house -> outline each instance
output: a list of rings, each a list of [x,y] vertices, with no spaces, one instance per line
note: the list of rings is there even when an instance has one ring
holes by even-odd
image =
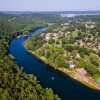
[[[40,36],[44,38],[45,38],[45,34],[47,33],[42,33]]]
[[[78,68],[76,69],[78,73],[79,71],[79,74],[84,75],[88,74],[87,73],[87,71],[83,68]]]
[[[68,26],[70,24],[68,23],[65,23],[61,24],[61,26]]]
[[[51,33],[47,33],[45,36],[45,39],[48,40],[51,38],[52,38],[52,34]]]
[[[81,46],[85,45],[83,44],[85,43],[81,40],[78,40],[75,42]]]
[[[92,43],[87,43],[87,46],[91,48],[92,47]]]
[[[95,46],[93,49],[94,51],[98,51],[98,50]]]
[[[76,64],[72,61],[69,62],[70,68],[75,68],[76,66]]]
[[[69,36],[70,34],[70,32],[65,33],[65,36]]]
[[[98,69],[100,73],[100,68],[98,68]]]
[[[80,58],[80,54],[78,52],[76,55],[76,58]]]
[[[100,42],[98,45],[98,49],[100,50]]]
[[[70,24],[68,23],[64,23],[65,26],[68,26]]]
[[[87,21],[89,22],[85,22],[85,27],[87,28],[91,28],[91,29],[95,27],[96,25],[96,23],[91,21]]]
[[[53,33],[53,38],[56,39],[60,37],[60,34],[58,33]]]
[[[52,39],[56,39],[61,35],[58,33],[48,33],[46,34],[45,35],[45,39],[48,40],[52,38]]]

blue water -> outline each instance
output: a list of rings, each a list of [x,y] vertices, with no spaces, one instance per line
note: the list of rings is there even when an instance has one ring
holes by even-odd
[[[39,80],[43,87],[47,87],[52,88],[55,92],[55,93],[59,94],[62,99],[63,100],[100,100],[100,91],[95,91],[83,85],[79,82],[67,76],[63,75],[63,74],[52,69],[45,64],[34,56],[27,52],[28,51],[24,48],[23,44],[27,39],[32,37],[32,34],[37,34],[42,32],[47,29],[46,28],[45,26],[45,28],[41,28],[31,33],[30,34],[28,37],[24,37],[17,39],[18,38],[13,38],[12,42],[10,43],[9,52],[14,56],[17,63],[24,68],[26,73],[33,74],[36,76],[37,76],[38,80]]]

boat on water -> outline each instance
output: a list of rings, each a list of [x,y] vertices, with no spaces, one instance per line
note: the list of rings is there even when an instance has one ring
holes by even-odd
[[[52,77],[52,80],[54,80],[54,77]]]

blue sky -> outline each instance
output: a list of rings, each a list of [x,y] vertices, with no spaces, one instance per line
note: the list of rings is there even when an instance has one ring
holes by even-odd
[[[78,10],[100,10],[100,0],[0,0],[0,11],[64,11],[75,10],[73,11]]]

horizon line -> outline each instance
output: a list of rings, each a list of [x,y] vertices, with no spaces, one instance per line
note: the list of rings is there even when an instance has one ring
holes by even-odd
[[[35,11],[25,10],[27,11],[21,10],[13,10],[15,11],[11,10],[0,10],[0,12],[4,11],[4,12],[8,11],[12,12],[16,11],[17,12],[57,12],[70,11],[75,11],[73,12],[81,11],[79,12],[84,11],[100,11],[100,10],[57,10],[59,11],[55,10],[51,10],[45,11],[47,10],[39,11]]]

